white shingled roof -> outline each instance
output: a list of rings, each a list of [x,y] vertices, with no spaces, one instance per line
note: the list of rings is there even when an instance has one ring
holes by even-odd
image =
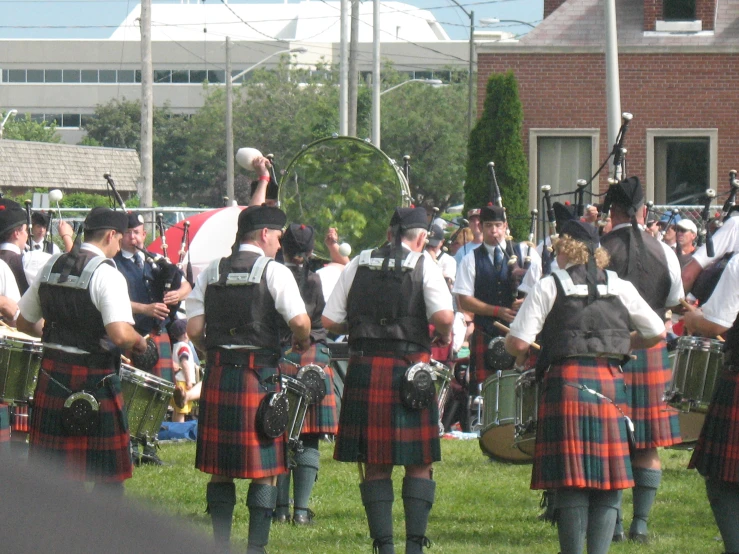
[[[340,39],[340,1],[329,1],[301,0],[300,2],[283,4],[221,3],[164,4],[158,3],[152,5],[152,41],[223,41],[226,35],[237,41],[301,41],[339,43]],[[380,12],[382,42],[433,42],[450,40],[447,34],[431,12],[405,3],[392,2],[382,2]],[[141,7],[137,4],[109,39],[113,40],[140,40],[138,20]],[[372,42],[373,24],[373,7],[371,2],[364,2],[360,4],[359,42]]]
[[[140,175],[140,162],[137,152],[132,149],[121,149],[11,140],[0,140],[0,191],[8,192],[14,189],[45,188],[69,191],[100,192],[106,189],[105,173],[111,174],[119,191],[129,193],[135,193]]]

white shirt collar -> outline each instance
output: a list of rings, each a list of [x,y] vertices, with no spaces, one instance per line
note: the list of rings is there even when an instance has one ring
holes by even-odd
[[[125,250],[121,249],[121,254],[123,258],[127,260],[131,260],[135,257],[136,257],[141,260],[145,260],[143,253],[137,251],[137,252],[132,253]]]
[[[18,254],[21,254],[21,250],[18,246],[14,244],[9,242],[5,242],[5,243],[0,244],[0,250],[4,250],[11,251]]]
[[[631,222],[627,222],[614,226],[611,231],[615,231],[622,228],[629,227],[631,226]],[[639,229],[643,231],[645,230],[645,226],[641,224],[638,224]]]
[[[487,250],[489,254],[493,255],[495,250],[495,246],[489,245],[486,243],[484,243],[485,247]],[[507,241],[503,240],[496,246],[499,246],[504,253],[506,249],[506,242]]]
[[[240,252],[244,251],[253,252],[257,253],[263,256],[265,255],[264,251],[259,247],[258,246],[246,243],[243,243],[239,245],[239,250]]]
[[[99,256],[101,256],[106,257],[102,250],[100,248],[93,244],[85,242],[84,242],[80,245],[80,249],[87,250]]]

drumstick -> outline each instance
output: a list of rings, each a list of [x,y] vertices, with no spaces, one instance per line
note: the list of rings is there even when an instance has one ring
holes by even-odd
[[[125,356],[121,354],[121,360],[124,364],[131,365],[132,365],[132,363],[130,359]]]
[[[689,311],[695,311],[696,307],[690,304],[686,301],[684,299],[680,299],[680,304],[684,307]],[[715,339],[721,342],[725,342],[725,340],[721,335],[717,335]]]
[[[501,323],[497,321],[493,323],[495,327],[507,334],[508,333],[510,332],[510,329]],[[536,350],[541,350],[541,346],[537,343],[533,342],[529,345]]]

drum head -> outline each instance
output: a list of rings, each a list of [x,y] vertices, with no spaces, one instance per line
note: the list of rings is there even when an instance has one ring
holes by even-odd
[[[511,424],[502,426],[488,426],[482,429],[479,441],[480,447],[484,454],[497,461],[505,463],[518,464],[527,464],[533,462],[533,456],[522,451],[514,446],[515,430],[515,425]]]

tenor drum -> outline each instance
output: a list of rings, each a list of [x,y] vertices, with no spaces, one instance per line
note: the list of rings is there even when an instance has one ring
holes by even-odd
[[[435,381],[436,395],[438,407],[439,419],[439,432],[441,437],[444,433],[444,426],[442,422],[447,402],[449,397],[450,385],[453,374],[451,370],[445,365],[433,359],[429,361],[435,376]]]
[[[126,364],[122,364],[120,370],[121,388],[131,436],[145,442],[149,442],[155,438],[167,413],[167,409],[174,392],[174,384],[170,382]]]
[[[683,444],[697,442],[718,378],[723,368],[723,343],[717,340],[700,337],[680,337],[676,350],[671,382],[665,394],[665,398],[669,406],[679,410],[679,420]]]
[[[532,462],[532,456],[514,447],[516,425],[516,384],[521,374],[513,370],[508,371],[499,371],[494,375],[486,379],[482,387],[483,409],[483,425],[480,436],[480,446],[484,453],[497,460],[510,463],[528,463]]]
[[[0,336],[0,400],[11,403],[23,403],[32,399],[35,390],[43,352],[43,346],[39,339],[6,328]]]
[[[534,456],[536,436],[539,401],[539,386],[535,374],[535,370],[533,369],[523,373],[518,379],[516,383],[515,396],[516,410],[515,433],[514,444],[520,451],[532,457]]]

